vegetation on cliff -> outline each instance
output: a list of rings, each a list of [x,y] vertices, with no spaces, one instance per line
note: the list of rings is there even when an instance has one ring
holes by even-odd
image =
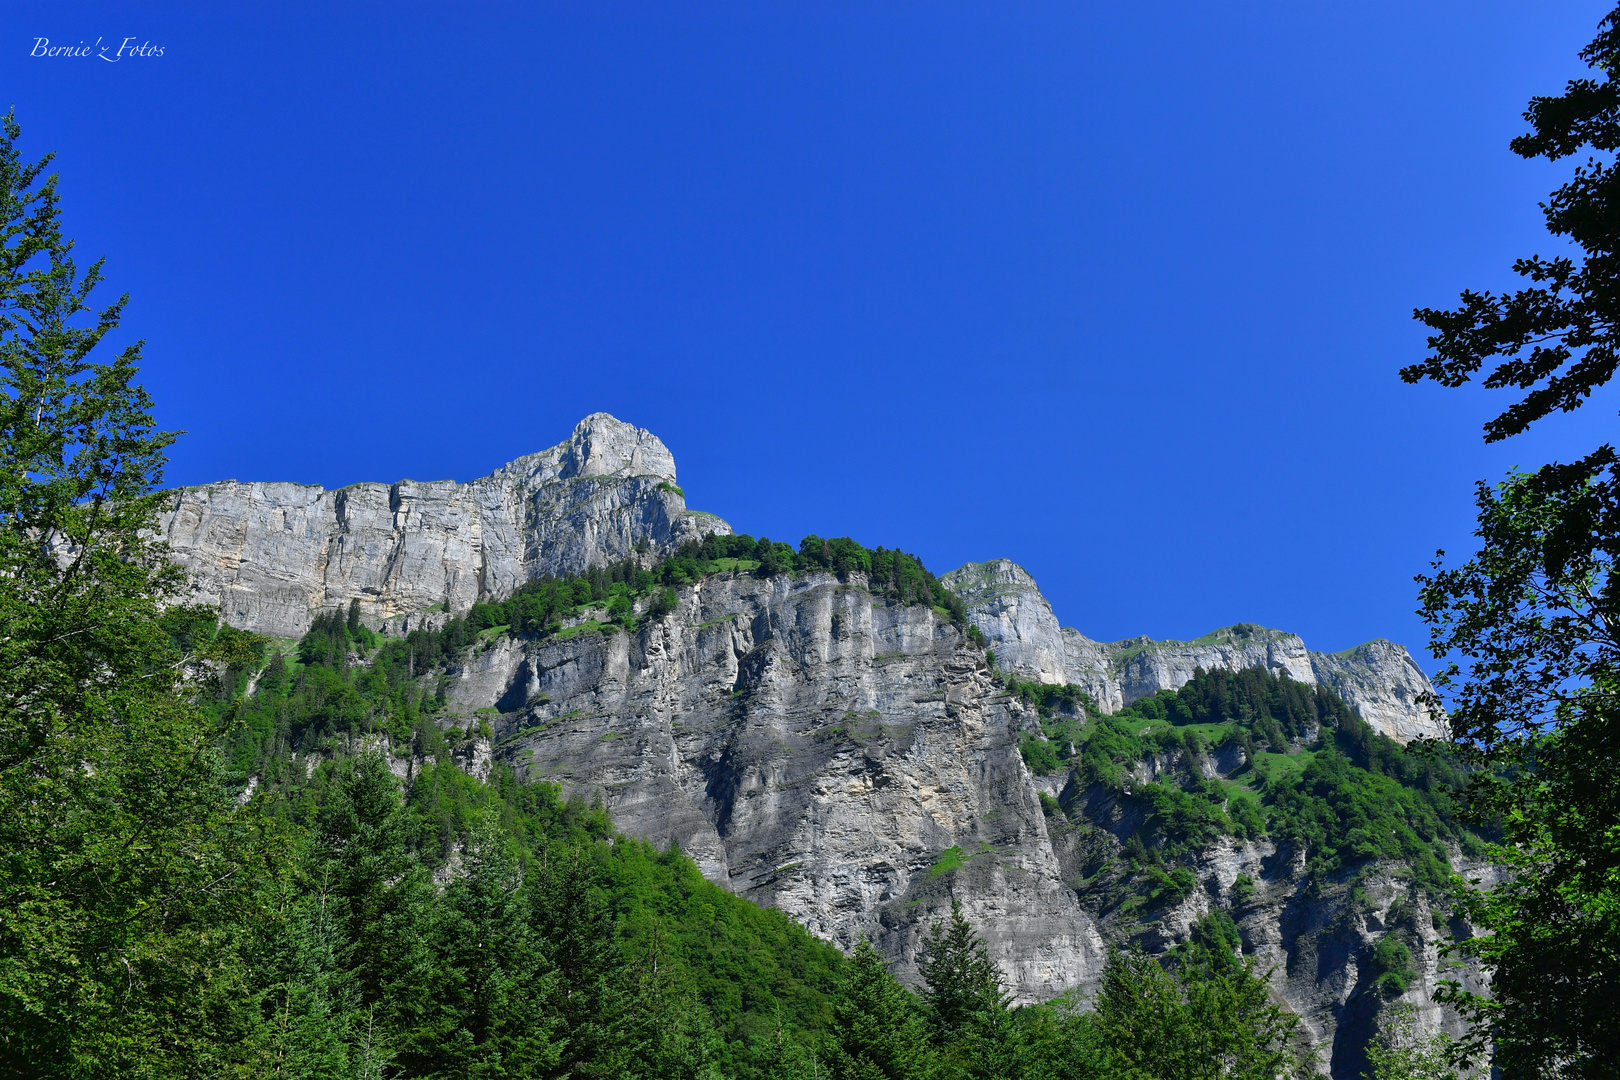
[[[859,573],[872,593],[903,604],[919,604],[936,609],[943,617],[966,629],[964,605],[913,555],[884,547],[868,548],[849,538],[804,537],[798,549],[762,536],[710,534],[657,561],[643,554],[572,577],[542,579],[521,585],[510,598],[477,603],[466,613],[449,619],[442,628],[412,630],[404,643],[385,646],[404,659],[408,670],[419,671],[457,659],[466,647],[497,633],[536,637],[564,634],[587,618],[591,629],[634,631],[674,610],[678,600],[677,588],[716,573],[750,573],[765,577],[827,570],[843,577]],[[339,613],[330,613],[318,624],[329,637],[342,620]],[[348,641],[371,644],[351,619]]]
[[[1443,892],[1452,886],[1448,844],[1476,857],[1485,852],[1479,833],[1462,822],[1452,795],[1466,783],[1462,771],[1438,755],[1413,752],[1373,730],[1334,693],[1256,668],[1239,672],[1197,672],[1178,691],[1163,690],[1111,716],[1102,716],[1074,689],[1006,679],[1007,688],[1039,710],[1043,737],[1025,736],[1024,758],[1040,772],[1068,764],[1077,770],[1070,799],[1098,789],[1142,806],[1145,812],[1128,851],[1160,868],[1190,856],[1224,834],[1241,840],[1265,835],[1301,846],[1313,876],[1378,859],[1403,861],[1416,881]]]

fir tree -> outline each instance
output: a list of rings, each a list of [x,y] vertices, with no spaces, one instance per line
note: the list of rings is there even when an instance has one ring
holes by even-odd
[[[556,1019],[550,1007],[556,981],[528,919],[521,871],[496,826],[486,819],[476,830],[465,849],[461,873],[445,887],[434,928],[435,954],[425,1021],[409,1036],[414,1052],[404,1063],[418,1074],[457,1077],[545,1075],[557,1065],[561,1049],[551,1038]]]
[[[830,1050],[835,1076],[842,1080],[920,1080],[930,1074],[932,1062],[926,1025],[910,995],[901,987],[871,944],[862,937],[849,964],[835,1008]]]
[[[210,634],[180,645],[164,630],[163,605],[177,599],[180,578],[151,537],[169,434],[156,430],[146,392],[136,382],[141,343],[106,358],[103,339],[119,325],[125,297],[96,312],[89,298],[102,277],[100,261],[81,272],[60,227],[55,176],[43,173],[50,158],[25,164],[16,146],[20,130],[9,112],[0,122],[0,1034],[0,1076],[115,1075],[221,1070],[240,1052],[245,974],[235,949],[259,876],[254,831],[234,816],[220,780],[216,743],[222,732],[197,705],[209,660],[230,663]]]
[[[330,876],[334,917],[343,937],[342,963],[355,985],[361,1005],[378,1009],[392,1030],[412,1027],[425,1009],[426,980],[431,961],[428,950],[430,908],[435,898],[429,873],[411,852],[412,824],[402,805],[398,784],[381,753],[370,752],[342,761],[316,821],[313,872]]]
[[[924,997],[936,1044],[942,1046],[950,1043],[970,1028],[976,1016],[986,1011],[1004,1007],[999,971],[989,956],[986,944],[974,931],[963,915],[959,902],[952,900],[949,922],[934,920],[925,936],[923,956],[919,968],[927,987]]]

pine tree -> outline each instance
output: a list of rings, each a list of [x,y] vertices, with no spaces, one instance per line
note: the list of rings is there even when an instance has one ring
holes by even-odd
[[[842,1080],[918,1080],[929,1075],[932,1063],[927,1026],[910,995],[901,987],[871,944],[862,937],[849,964],[835,1008],[830,1050],[835,1076]]]
[[[927,987],[924,997],[937,1046],[947,1045],[969,1029],[976,1014],[1004,1006],[999,970],[989,956],[986,944],[974,931],[963,915],[959,902],[952,900],[949,922],[934,920],[925,936],[923,955],[919,968]]]
[[[24,164],[16,145],[19,128],[10,112],[0,122],[0,1034],[0,1076],[169,1074],[222,1068],[238,1054],[248,995],[235,949],[254,890],[256,841],[223,794],[215,743],[222,733],[196,705],[206,658],[230,662],[207,633],[181,646],[166,633],[162,607],[177,597],[180,577],[151,538],[169,434],[156,430],[148,396],[136,382],[140,343],[104,360],[103,339],[119,325],[124,298],[95,312],[89,298],[102,277],[100,261],[81,272],[60,229],[56,177],[43,174],[50,158]]]

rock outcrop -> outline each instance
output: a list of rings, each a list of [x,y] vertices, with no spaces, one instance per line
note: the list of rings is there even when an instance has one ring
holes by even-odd
[[[1140,698],[1187,684],[1197,669],[1236,671],[1256,666],[1310,685],[1325,684],[1356,709],[1376,729],[1403,743],[1419,737],[1444,737],[1446,725],[1424,703],[1433,686],[1403,646],[1379,639],[1339,654],[1311,652],[1297,635],[1244,623],[1221,628],[1192,641],[1157,641],[1142,637],[1111,643],[1095,642],[1071,628],[1061,627],[1031,575],[1007,558],[969,564],[941,577],[965,602],[969,617],[992,645],[998,667],[1028,679],[1079,686],[1105,713],[1113,713]]]
[[[276,637],[303,635],[317,614],[359,602],[366,624],[398,631],[465,610],[478,600],[505,597],[531,578],[580,572],[624,558],[639,546],[663,553],[707,532],[729,533],[729,526],[717,517],[686,510],[672,455],[657,436],[600,412],[583,419],[566,442],[514,461],[479,480],[356,484],[336,490],[301,484],[226,481],[176,490],[157,530],[189,577],[192,602],[216,605],[229,624]]]
[[[1133,887],[1114,869],[1146,810],[1136,801],[1100,788],[1082,790],[1074,770],[1034,776],[1019,753],[1020,737],[1039,728],[1035,712],[1001,690],[981,651],[932,609],[872,596],[859,574],[812,573],[763,579],[726,572],[680,588],[677,610],[633,633],[597,627],[606,611],[581,614],[578,627],[541,640],[497,639],[467,657],[446,688],[459,723],[496,708],[494,757],[529,779],[559,782],[570,795],[602,802],[620,829],[690,854],[710,879],[782,911],[846,950],[866,935],[914,986],[923,932],[956,899],[983,934],[1017,1001],[1042,1001],[1074,987],[1089,993],[1103,970],[1107,942],[1133,941],[1155,951],[1185,941],[1198,917],[1215,907],[1232,911],[1249,951],[1272,969],[1275,994],[1303,1017],[1308,1040],[1335,1077],[1359,1076],[1381,998],[1366,965],[1372,946],[1395,925],[1412,941],[1419,971],[1408,994],[1425,1030],[1459,1030],[1457,1017],[1432,1002],[1440,979],[1438,918],[1396,865],[1310,880],[1301,853],[1277,842],[1218,840],[1195,858],[1195,882],[1185,899],[1165,908],[1126,902]],[[1284,635],[1256,645],[1239,639],[1222,647],[1233,664],[1255,656],[1298,662]],[[1223,776],[1242,766],[1242,757],[1211,754],[1201,771]],[[1172,755],[1141,766],[1162,781],[1179,766]],[[1237,888],[1240,873],[1252,883],[1252,896]]]
[[[984,930],[994,955],[1024,1001],[1046,998],[1096,978],[1104,957],[1104,944],[1059,872],[1038,797],[1018,749],[1025,711],[997,687],[981,653],[930,608],[874,599],[859,579],[819,573],[759,580],[750,575],[721,575],[681,589],[678,611],[633,636],[617,631],[524,643],[507,638],[469,661],[449,688],[450,700],[465,712],[500,703],[496,754],[530,778],[561,782],[571,792],[603,800],[618,827],[691,854],[708,877],[762,903],[778,906],[819,935],[848,949],[865,934],[912,977],[922,929],[955,895]]]
[[[785,912],[845,949],[866,935],[913,985],[925,926],[957,899],[986,940],[1018,1001],[1035,1001],[1096,983],[1109,941],[1169,947],[1210,907],[1231,910],[1251,951],[1277,964],[1273,990],[1303,1017],[1323,1063],[1337,1077],[1358,1076],[1378,999],[1361,967],[1373,942],[1398,918],[1421,952],[1422,971],[1408,994],[1428,1029],[1456,1022],[1433,1003],[1437,919],[1401,880],[1398,866],[1332,882],[1307,880],[1301,853],[1267,842],[1218,841],[1198,854],[1195,886],[1176,904],[1154,908],[1108,896],[1110,872],[1144,812],[1124,795],[1080,786],[1072,770],[1033,776],[1018,747],[1040,718],[1001,688],[983,653],[938,609],[873,596],[861,575],[722,573],[679,587],[676,609],[627,633],[597,611],[542,639],[498,636],[468,650],[447,674],[448,724],[489,719],[495,738],[473,744],[462,767],[483,776],[499,761],[529,780],[560,782],[569,795],[601,799],[622,831],[688,852],[711,880]],[[232,625],[289,638],[303,632],[317,613],[359,603],[366,623],[396,633],[507,594],[533,577],[582,571],[642,551],[654,556],[727,524],[686,510],[669,450],[651,434],[599,413],[582,421],[568,441],[472,482],[364,484],[335,491],[292,484],[226,482],[176,492],[160,531],[191,575],[196,600],[217,604]],[[1191,642],[1096,642],[1060,625],[1035,583],[1018,565],[1002,559],[947,574],[1005,671],[1082,688],[1105,712],[1190,680],[1195,669],[1262,667],[1339,691],[1370,722],[1403,741],[1437,728],[1418,700],[1429,684],[1402,647],[1378,640],[1341,655],[1311,653],[1295,635],[1240,623]],[[1223,776],[1241,763],[1214,756],[1197,767]],[[1155,773],[1180,767],[1170,760],[1142,764]],[[418,766],[398,763],[407,784]]]
[[[1346,651],[1332,654],[1311,653],[1312,665],[1318,681],[1328,686],[1347,702],[1358,709],[1365,720],[1380,731],[1403,743],[1419,738],[1446,738],[1449,732],[1443,718],[1436,716],[1426,703],[1426,695],[1433,695],[1432,684],[1404,647],[1383,639],[1376,639]]]

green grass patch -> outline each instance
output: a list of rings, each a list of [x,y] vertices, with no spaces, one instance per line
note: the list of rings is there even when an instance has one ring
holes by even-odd
[[[1308,764],[1314,759],[1314,755],[1308,752],[1285,754],[1262,751],[1257,753],[1251,765],[1255,781],[1264,776],[1264,782],[1272,784],[1291,785],[1296,784]]]
[[[567,640],[589,632],[605,635],[609,629],[618,629],[614,624],[600,622],[595,620],[587,620],[574,626],[558,630],[553,636],[559,640]]]
[[[942,851],[926,874],[931,879],[944,874],[952,872],[965,866],[970,856],[966,855],[959,846],[953,846]]]

